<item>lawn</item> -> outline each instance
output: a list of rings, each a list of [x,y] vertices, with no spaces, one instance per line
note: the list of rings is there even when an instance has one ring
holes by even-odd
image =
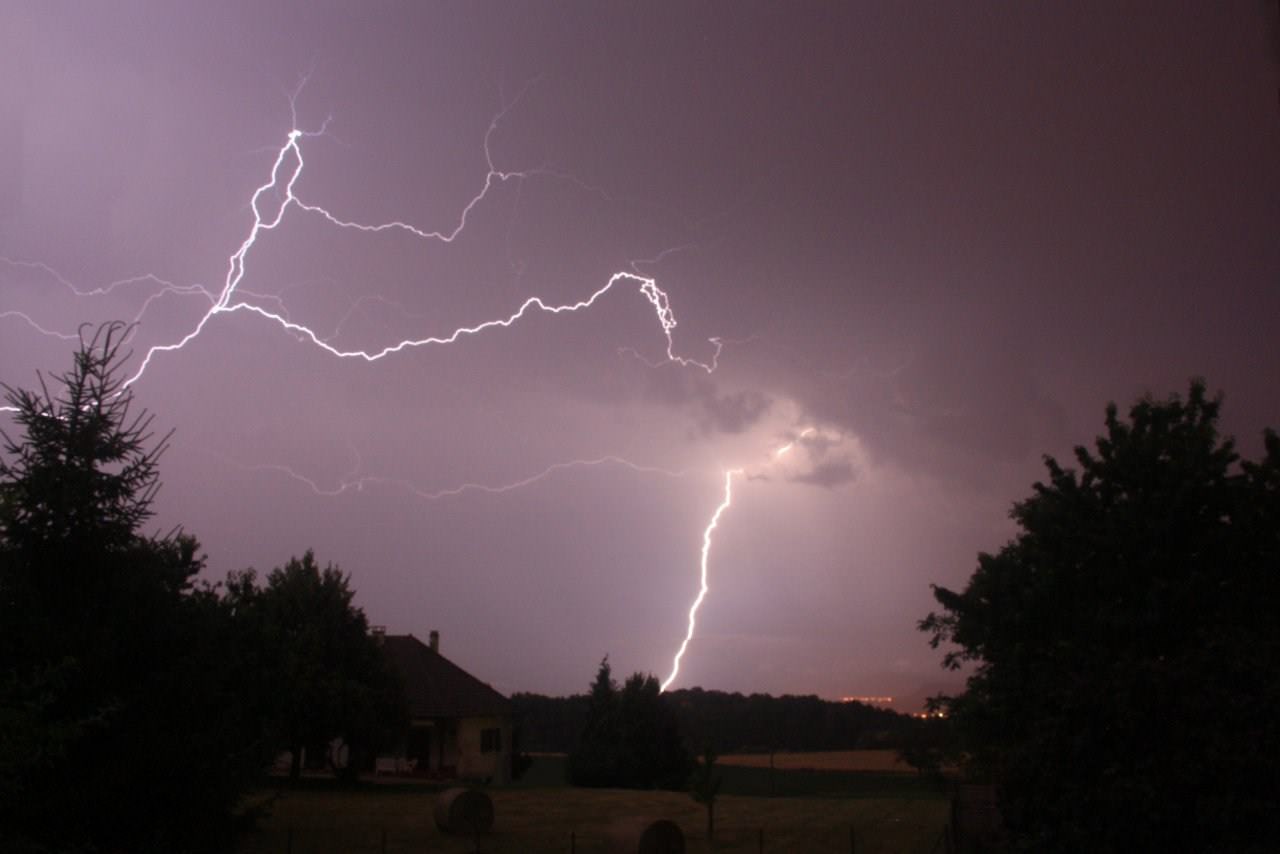
[[[717,760],[723,780],[722,793],[751,796],[828,797],[894,799],[933,799],[950,797],[950,786],[921,777],[913,770],[896,762],[895,751],[866,750],[804,753],[776,753],[774,759],[775,769],[769,769],[769,754],[729,754]],[[538,756],[520,784],[524,786],[553,786],[565,784],[565,758],[563,754],[544,754]]]
[[[752,852],[776,852],[849,853],[851,829],[858,854],[927,853],[934,851],[950,808],[944,792],[907,775],[879,772],[776,770],[773,784],[787,796],[770,797],[739,793],[743,787],[768,786],[769,768],[726,766],[724,791],[717,803],[715,844],[706,841],[705,810],[681,792],[576,789],[557,784],[564,768],[551,757],[542,757],[531,770],[529,784],[490,790],[496,813],[494,831],[474,841],[442,835],[433,824],[432,811],[438,789],[419,785],[367,785],[347,790],[323,783],[282,792],[270,804],[270,815],[243,842],[237,854],[404,854],[482,852],[493,854],[537,854],[575,850],[587,854],[607,851],[608,834],[626,819],[638,816],[671,819],[682,827],[690,852]]]
[[[718,764],[760,768],[769,768],[772,759],[774,767],[780,770],[865,771],[874,772],[894,772],[916,774],[916,770],[901,760],[896,750],[846,750],[842,751],[792,752],[731,754],[718,758]]]

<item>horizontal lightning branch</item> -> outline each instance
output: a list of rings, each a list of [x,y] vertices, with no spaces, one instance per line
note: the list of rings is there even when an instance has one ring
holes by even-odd
[[[555,463],[530,476],[506,483],[490,484],[469,482],[448,488],[434,491],[425,490],[405,480],[372,475],[344,477],[336,487],[324,488],[313,479],[299,473],[287,466],[279,464],[263,464],[249,465],[236,463],[246,470],[279,472],[304,485],[320,496],[334,497],[350,491],[362,492],[366,486],[387,485],[400,487],[420,498],[432,501],[461,495],[468,492],[500,494],[532,485],[560,471],[576,468],[610,465],[624,467],[639,473],[651,473],[677,478],[685,476],[685,472],[638,464],[620,457],[611,455],[592,459],[578,459]]]
[[[322,207],[302,202],[294,190],[305,166],[300,141],[303,137],[323,135],[324,129],[310,133],[295,129],[289,133],[286,143],[277,151],[268,181],[254,190],[249,205],[254,219],[247,236],[229,258],[223,285],[210,307],[191,331],[174,343],[151,346],[134,374],[123,385],[127,388],[143,376],[155,355],[179,350],[199,336],[213,316],[246,311],[273,322],[333,356],[372,362],[403,350],[430,345],[446,345],[493,328],[511,326],[532,311],[554,314],[579,311],[588,308],[617,285],[634,286],[650,302],[665,338],[668,361],[713,372],[722,346],[717,339],[710,339],[715,349],[710,363],[676,355],[672,333],[677,323],[667,295],[652,278],[632,272],[618,272],[586,299],[554,305],[537,296],[529,297],[510,315],[458,328],[450,333],[403,340],[375,350],[336,348],[307,325],[290,320],[283,312],[275,312],[236,297],[246,273],[248,255],[262,233],[278,228],[290,206],[318,215],[336,227],[364,232],[403,231],[419,238],[451,243],[464,231],[471,211],[487,197],[495,185],[516,178],[525,178],[534,173],[504,171],[494,168],[488,142],[502,114],[491,123],[485,135],[484,147],[488,171],[479,192],[465,206],[454,229],[429,231],[400,221],[369,225],[347,220]],[[262,198],[283,192],[283,200],[270,210],[263,211]]]

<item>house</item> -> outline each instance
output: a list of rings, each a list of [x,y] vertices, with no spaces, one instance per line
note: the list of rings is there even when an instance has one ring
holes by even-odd
[[[480,780],[501,783],[510,781],[513,713],[509,699],[465,671],[439,653],[439,632],[430,631],[428,644],[410,635],[380,635],[383,648],[402,681],[412,723],[395,755],[379,757],[375,763],[375,773],[404,773],[442,779]]]

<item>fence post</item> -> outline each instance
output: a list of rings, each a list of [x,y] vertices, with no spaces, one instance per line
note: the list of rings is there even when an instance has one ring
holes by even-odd
[[[293,850],[293,828],[290,824],[287,829],[286,846],[286,854],[292,854]]]
[[[386,854],[387,848],[387,835],[386,830],[384,827],[381,832],[381,854]]]
[[[856,838],[854,826],[850,825],[849,834],[849,846],[850,854],[856,854]]]
[[[764,850],[764,829],[760,828],[758,831],[758,854],[763,854]]]
[[[573,831],[571,831],[570,840],[570,854],[576,854],[576,833]]]

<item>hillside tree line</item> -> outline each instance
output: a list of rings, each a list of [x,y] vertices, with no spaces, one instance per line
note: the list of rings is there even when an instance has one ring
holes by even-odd
[[[687,749],[697,754],[709,746],[719,753],[744,752],[838,750],[902,747],[920,724],[916,719],[893,711],[856,702],[834,702],[811,695],[749,695],[697,688],[664,691],[662,696],[670,710]],[[585,727],[590,710],[590,694],[555,697],[519,692],[511,697],[526,749],[541,752],[572,752]]]

